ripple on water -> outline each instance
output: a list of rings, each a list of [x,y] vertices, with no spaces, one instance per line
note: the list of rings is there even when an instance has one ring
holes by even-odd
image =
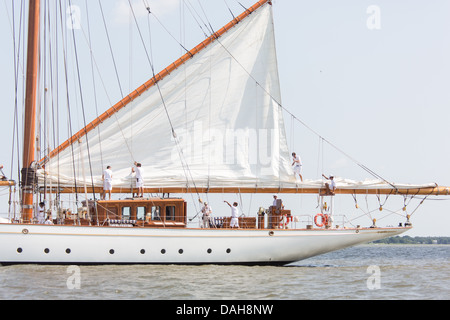
[[[361,246],[313,258],[283,267],[257,266],[253,267],[241,266],[80,266],[81,290],[68,290],[67,282],[70,275],[66,266],[13,266],[0,268],[0,299],[37,299],[60,300],[91,299],[182,300],[288,300],[308,299],[312,300],[337,299],[450,299],[450,246]],[[368,290],[367,283],[369,266],[378,266],[380,270],[380,280],[381,288],[377,290]]]

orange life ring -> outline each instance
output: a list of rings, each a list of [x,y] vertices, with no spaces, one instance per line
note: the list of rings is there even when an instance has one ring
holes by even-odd
[[[288,215],[284,215],[282,216],[281,217],[279,227],[281,228],[285,227],[291,222],[293,222],[293,217]],[[284,217],[286,217],[286,221],[284,223]]]
[[[324,214],[317,214],[314,219],[314,223],[315,223],[317,227],[321,228],[321,227],[329,225],[328,224],[328,215]],[[318,223],[318,218],[320,217],[321,219],[321,223]]]

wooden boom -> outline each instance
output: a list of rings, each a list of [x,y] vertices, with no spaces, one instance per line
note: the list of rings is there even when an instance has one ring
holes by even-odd
[[[254,194],[323,194],[326,189],[308,188],[238,188],[234,187],[220,188],[188,188],[169,187],[165,188],[145,188],[144,192],[149,194],[154,193],[168,193],[177,194],[200,193],[208,193],[212,194],[219,193],[231,193]],[[416,188],[406,189],[408,188],[396,189],[358,189],[344,188],[335,190],[335,194],[348,194],[355,195],[359,194],[380,195],[426,195],[445,196],[450,195],[450,187],[443,187],[435,186],[437,187]],[[66,194],[73,193],[84,193],[85,191],[84,187],[78,188],[64,188],[60,190],[60,193]],[[112,193],[120,194],[133,193],[133,191],[137,191],[137,188],[133,189],[129,188],[113,188]],[[102,193],[104,190],[100,187],[96,187],[94,189],[87,187],[87,193]],[[58,192],[56,188],[51,189],[47,188],[45,192]],[[41,189],[42,193],[44,191],[42,187]]]

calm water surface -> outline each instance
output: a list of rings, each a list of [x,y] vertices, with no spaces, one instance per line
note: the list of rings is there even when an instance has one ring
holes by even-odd
[[[342,299],[420,299],[445,300],[450,299],[450,245],[365,245],[324,255],[299,262],[286,267],[204,266],[82,266],[74,271],[66,266],[20,266],[0,267],[0,299],[30,299],[55,300],[94,299],[103,300],[116,299],[187,300],[257,300]]]

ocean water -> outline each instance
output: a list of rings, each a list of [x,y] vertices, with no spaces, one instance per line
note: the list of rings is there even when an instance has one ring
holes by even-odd
[[[47,266],[25,265],[0,267],[0,300],[7,300],[146,300],[316,300],[445,300],[450,299],[450,245],[364,245],[323,255],[282,267],[260,266],[144,266]]]

